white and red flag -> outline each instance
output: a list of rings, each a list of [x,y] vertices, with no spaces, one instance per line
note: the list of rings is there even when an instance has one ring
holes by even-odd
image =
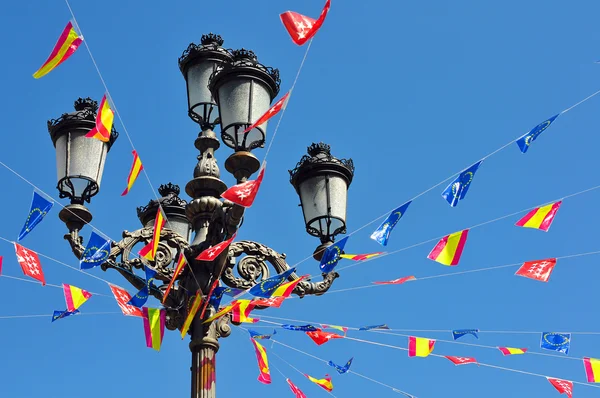
[[[543,282],[548,282],[548,281],[557,261],[555,258],[525,262],[519,269],[515,274],[521,276],[536,280]]]
[[[231,238],[216,245],[202,251],[196,258],[196,260],[205,261],[212,261],[216,258],[226,249],[227,249],[234,239],[235,239],[236,235],[235,233]]]
[[[556,389],[560,394],[566,394],[568,398],[572,398],[573,384],[573,383],[574,382],[565,380],[554,378],[547,377],[547,379]]]
[[[221,196],[222,197],[234,203],[247,208],[251,207],[254,201],[263,179],[266,166],[266,162],[264,162],[256,180],[251,180],[238,184],[227,189]]]
[[[125,289],[115,285],[109,284],[109,286],[116,300],[124,315],[129,316],[135,316],[144,318],[144,316],[141,309],[131,305],[127,304],[131,299],[131,296]]]
[[[40,261],[38,255],[34,252],[16,243],[15,244],[16,256],[24,274],[33,278],[41,282],[43,287],[46,283]]]
[[[448,356],[445,356],[445,357],[456,365],[462,365],[472,363],[477,363],[477,361],[475,358],[469,357]]]
[[[288,92],[282,97],[257,120],[250,126],[245,130],[244,129],[244,134],[263,124],[269,120],[283,109],[285,109],[287,105],[291,92],[292,91]]]
[[[300,46],[304,45],[309,40],[314,36],[323,24],[330,8],[331,1],[327,0],[321,14],[317,20],[292,11],[287,11],[279,15],[284,26],[290,35],[294,43]]]

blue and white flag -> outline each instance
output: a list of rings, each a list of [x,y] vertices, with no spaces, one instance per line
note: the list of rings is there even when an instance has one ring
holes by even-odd
[[[553,116],[547,120],[539,124],[532,129],[527,133],[515,141],[519,147],[522,153],[526,153],[529,147],[534,140],[544,131],[548,128],[551,124],[559,115],[559,114]]]
[[[53,202],[49,201],[34,191],[31,205],[29,214],[21,231],[18,237],[18,241],[20,241],[32,231],[34,227],[42,221],[45,215],[49,212],[53,205]]]
[[[111,241],[104,238],[92,231],[84,252],[80,260],[80,269],[90,269],[99,266],[107,260],[109,256],[111,248]]]
[[[147,301],[152,283],[157,272],[153,270],[146,266],[145,267],[145,273],[146,281],[145,286],[128,301],[127,304],[140,308],[144,306]]]
[[[546,332],[542,332],[540,346],[543,349],[561,352],[561,353],[568,354],[570,347],[571,337],[571,333],[562,333]]]
[[[332,361],[330,361],[329,360],[328,365],[334,367],[339,374],[343,374],[347,373],[352,363],[353,359],[354,358],[350,358],[344,366],[341,366],[336,364]]]
[[[405,213],[412,202],[413,201],[409,201],[391,212],[381,225],[371,234],[370,238],[374,240],[383,246],[387,245],[389,237],[392,231],[396,225]]]
[[[467,334],[473,335],[474,337],[478,339],[478,335],[479,329],[462,329],[460,330],[453,330],[452,333],[454,340],[456,340]]]
[[[466,195],[471,184],[475,174],[478,169],[483,161],[481,160],[460,173],[453,182],[449,184],[442,194],[442,197],[453,207],[457,206],[458,202],[464,199]]]

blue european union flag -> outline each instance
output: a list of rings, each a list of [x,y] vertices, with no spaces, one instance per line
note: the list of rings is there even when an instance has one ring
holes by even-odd
[[[402,217],[407,210],[412,201],[409,201],[391,212],[385,220],[372,234],[370,238],[374,240],[383,246],[386,246],[390,235],[395,226]]]
[[[156,274],[156,271],[153,270],[146,266],[145,265],[145,270],[146,282],[145,286],[128,301],[127,304],[140,308],[146,303],[149,295],[149,291],[153,281]]]
[[[541,336],[541,340],[540,347],[543,349],[556,351],[568,354],[570,347],[571,333],[565,333],[543,332]]]
[[[305,332],[318,331],[319,329],[311,325],[305,325],[301,326],[286,324],[280,326],[282,327],[282,328],[293,331],[301,331]]]
[[[388,324],[383,324],[379,325],[367,326],[359,328],[359,331],[363,331],[374,330],[378,329],[379,330],[387,330],[391,329],[386,325]]]
[[[464,199],[476,172],[480,166],[483,160],[481,160],[460,173],[454,181],[443,191],[442,196],[452,207],[456,206],[460,200]]]
[[[94,267],[99,266],[107,260],[109,256],[111,248],[111,241],[104,238],[92,231],[84,252],[80,260],[80,269],[90,269]]]
[[[548,128],[551,124],[560,114],[554,116],[541,123],[536,126],[523,136],[516,140],[516,142],[520,149],[522,153],[526,153],[529,148],[530,144],[544,131]]]
[[[478,339],[478,335],[479,329],[463,329],[459,330],[453,330],[452,332],[454,340],[456,340],[463,336],[468,334],[472,335],[476,338]]]
[[[291,268],[283,273],[263,280],[259,283],[252,287],[249,291],[249,293],[257,297],[270,298],[274,291],[283,284],[287,282],[287,278],[294,272],[295,272],[295,268]]]
[[[349,235],[341,240],[337,243],[330,246],[326,248],[324,252],[319,266],[322,272],[325,273],[331,272],[335,267],[339,261],[345,245],[349,237]]]
[[[80,311],[76,309],[77,310],[71,311],[66,311],[68,310],[62,311],[54,311],[52,318],[52,322],[67,317],[71,315],[75,315],[80,313]]]
[[[253,330],[248,329],[249,335],[250,333],[251,338],[258,339],[269,339],[274,335],[277,333],[275,329],[272,334],[262,334]]]
[[[328,365],[334,367],[339,374],[342,374],[347,373],[352,363],[353,359],[354,358],[350,358],[346,364],[343,367],[336,364],[331,361],[328,362]]]
[[[223,295],[235,296],[246,291],[242,289],[240,289],[227,287],[223,287],[219,286],[214,289],[213,293],[210,298],[209,304],[215,308],[219,308]]]
[[[53,202],[49,201],[34,191],[31,206],[30,211],[23,227],[18,237],[18,241],[21,241],[28,233],[32,231],[34,227],[42,221],[45,215],[49,212],[53,205]]]

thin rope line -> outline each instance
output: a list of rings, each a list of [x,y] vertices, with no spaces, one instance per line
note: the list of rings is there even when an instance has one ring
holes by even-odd
[[[311,47],[313,39],[311,38],[304,54],[304,56],[301,62],[294,80],[289,92],[288,104],[299,77],[300,73],[303,68],[305,62],[309,51]],[[268,155],[270,151],[278,131],[281,122],[285,113],[287,107],[287,103],[286,106],[281,110],[281,114],[279,118],[278,122],[276,126],[264,157],[262,162],[266,161]]]
[[[0,319],[11,319],[30,318],[47,317],[51,317],[54,315],[52,314],[45,314],[43,315],[26,315],[4,316],[0,316]],[[99,315],[118,314],[122,314],[122,312],[93,312],[91,313],[81,313],[75,314],[76,316],[87,315]]]
[[[277,354],[275,352],[271,351],[271,355],[273,355],[286,364],[292,368],[297,372],[301,374],[302,376],[306,377],[304,373],[287,361],[285,360]],[[323,389],[323,391],[327,392],[327,393],[335,398],[337,398],[333,393]],[[322,390],[322,387],[318,387],[321,388]]]
[[[42,283],[36,280],[31,280],[23,278],[12,276],[6,275],[2,274],[4,275],[0,275],[0,277],[31,283],[42,285],[40,284]],[[93,296],[97,296],[108,297],[113,298],[113,296],[108,295],[89,291]],[[64,288],[60,285],[46,283],[45,286],[47,286],[62,289]]]
[[[561,112],[559,113],[562,114],[563,114],[569,111],[574,108],[590,99],[600,93],[600,89],[589,96],[572,106]]]

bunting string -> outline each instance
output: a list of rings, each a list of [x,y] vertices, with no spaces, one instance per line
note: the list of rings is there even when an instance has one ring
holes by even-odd
[[[21,281],[31,283],[42,285],[42,283],[36,280],[28,279],[12,276],[1,274],[3,275],[0,275],[1,278],[8,278],[8,279]],[[109,295],[93,292],[90,291],[88,292],[95,296],[108,297],[114,300],[114,297]],[[55,288],[63,289],[62,285],[51,284],[47,283],[44,285],[47,286]]]
[[[303,379],[305,376],[305,374],[293,365],[284,359],[276,353],[271,350],[270,355],[272,355],[276,357],[284,363],[291,367],[293,369],[301,375],[302,375]],[[333,397],[336,398],[337,398],[333,393],[325,390],[323,390]]]

